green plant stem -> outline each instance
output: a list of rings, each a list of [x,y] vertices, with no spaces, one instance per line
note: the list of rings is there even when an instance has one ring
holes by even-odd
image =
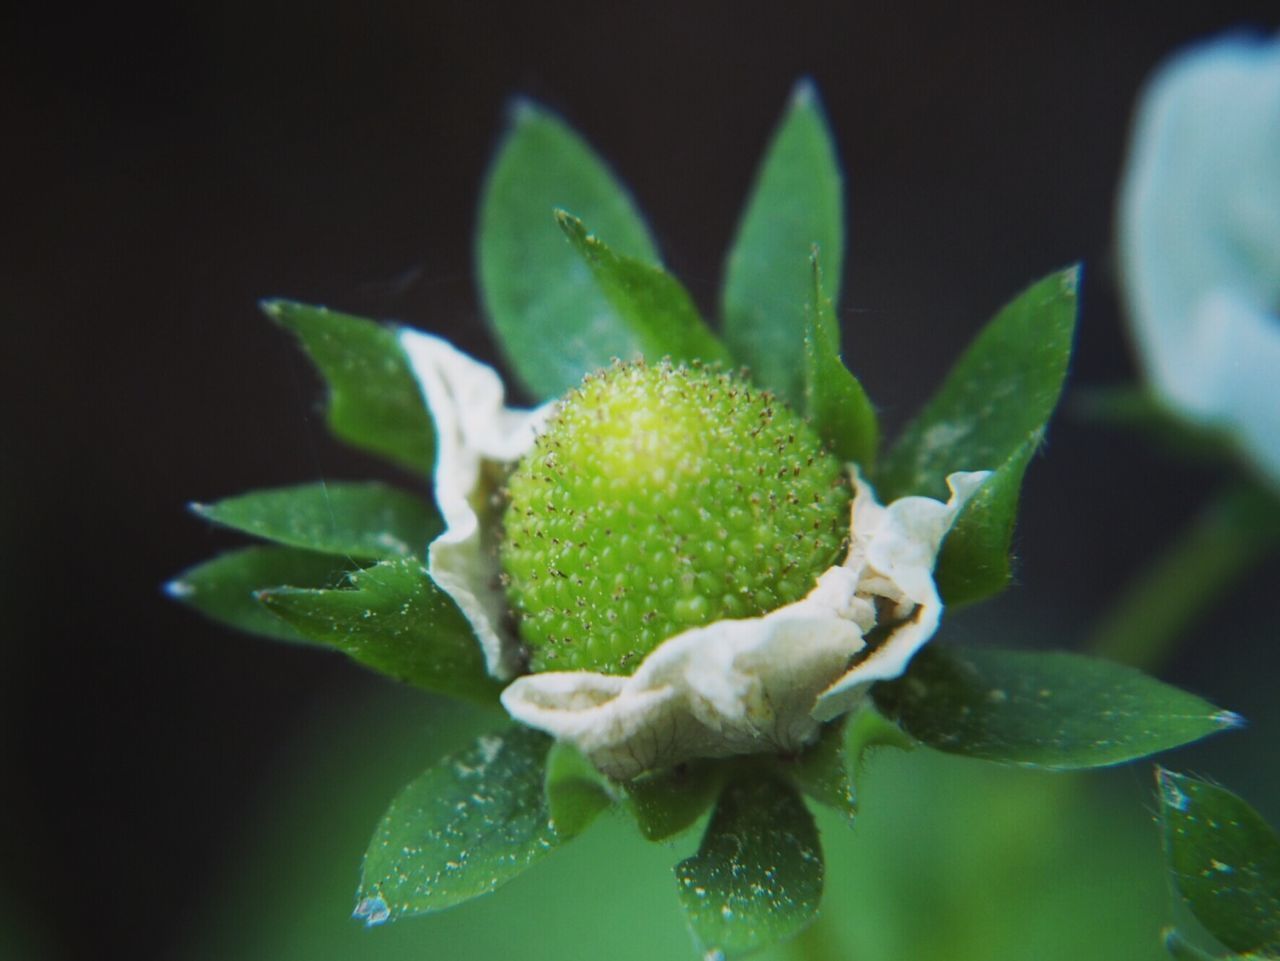
[[[1092,653],[1147,670],[1157,667],[1172,654],[1177,644],[1244,574],[1280,542],[1280,505],[1272,495],[1252,486],[1232,485],[1211,500],[1149,568],[1139,574],[1100,621],[1087,647]]]

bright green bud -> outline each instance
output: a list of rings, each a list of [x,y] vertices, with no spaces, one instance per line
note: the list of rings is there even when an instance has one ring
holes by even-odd
[[[802,419],[778,399],[733,375],[711,370],[624,363],[588,378],[562,402],[534,447],[509,478],[501,556],[509,597],[534,670],[587,670],[627,675],[663,640],[687,628],[723,619],[760,615],[806,596],[821,573],[839,561],[848,539],[851,495],[846,472]]]

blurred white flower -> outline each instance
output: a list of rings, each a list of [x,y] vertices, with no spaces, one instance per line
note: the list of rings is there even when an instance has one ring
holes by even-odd
[[[692,758],[800,750],[817,736],[820,724],[858,707],[872,682],[900,676],[917,650],[935,634],[943,608],[932,575],[938,549],[960,510],[989,474],[985,471],[952,474],[947,480],[953,496],[945,503],[926,497],[907,497],[881,506],[869,484],[851,470],[855,495],[850,513],[850,548],[844,560],[824,573],[807,597],[759,617],[719,621],[682,632],[658,644],[629,678],[586,671],[536,673],[516,678],[503,693],[502,702],[514,719],[575,745],[604,773],[622,779]],[[499,580],[500,507],[492,496],[501,475],[529,450],[552,407],[526,411],[505,408],[503,387],[497,373],[436,337],[405,330],[400,338],[437,427],[439,454],[433,482],[447,529],[428,547],[430,575],[452,597],[473,626],[492,675],[508,681],[524,661]]]
[[[1227,431],[1250,461],[1280,486],[1280,41],[1238,37],[1215,40],[1176,55],[1158,70],[1145,91],[1137,113],[1119,204],[1119,247],[1130,317],[1145,374],[1160,398],[1189,421]]]

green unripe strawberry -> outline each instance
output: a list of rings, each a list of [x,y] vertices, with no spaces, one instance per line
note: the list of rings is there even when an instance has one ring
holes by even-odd
[[[848,536],[851,494],[845,471],[801,418],[780,401],[733,374],[663,365],[621,364],[588,378],[562,402],[535,446],[509,478],[501,557],[508,594],[535,671],[580,669],[628,675],[659,642],[687,628],[721,619],[756,616],[804,597],[820,574],[839,560]]]

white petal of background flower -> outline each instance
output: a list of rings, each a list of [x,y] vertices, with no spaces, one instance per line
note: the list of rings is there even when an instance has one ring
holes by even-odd
[[[1120,199],[1119,222],[1120,251],[1132,323],[1146,375],[1161,398],[1189,419],[1228,430],[1258,467],[1280,485],[1280,41],[1233,37],[1198,46],[1171,59],[1155,76],[1141,100]]]
[[[436,497],[446,528],[428,547],[428,570],[437,586],[449,593],[473,627],[484,652],[489,673],[501,680],[512,678],[520,669],[520,643],[506,628],[507,601],[498,579],[500,568],[494,547],[498,521],[491,499],[494,479],[483,470],[486,462],[503,465],[514,463],[532,447],[536,434],[552,411],[551,404],[532,410],[516,410],[504,406],[505,391],[498,373],[436,337],[408,329],[400,331],[400,339],[436,427],[437,458],[433,478]]]
[[[651,652],[631,678],[582,671],[534,674],[516,679],[502,694],[502,702],[513,718],[576,745],[602,772],[621,779],[691,758],[800,750],[816,736],[820,723],[858,706],[871,682],[900,674],[916,651],[936,631],[942,606],[931,576],[940,543],[962,507],[990,473],[955,473],[947,479],[953,495],[946,504],[926,497],[903,498],[885,507],[878,503],[869,485],[854,475],[856,495],[851,513],[851,548],[844,563],[827,571],[806,598],[760,617],[717,622],[672,636]],[[866,659],[849,667],[865,646],[863,637],[877,622],[877,598],[893,605],[888,635]]]

